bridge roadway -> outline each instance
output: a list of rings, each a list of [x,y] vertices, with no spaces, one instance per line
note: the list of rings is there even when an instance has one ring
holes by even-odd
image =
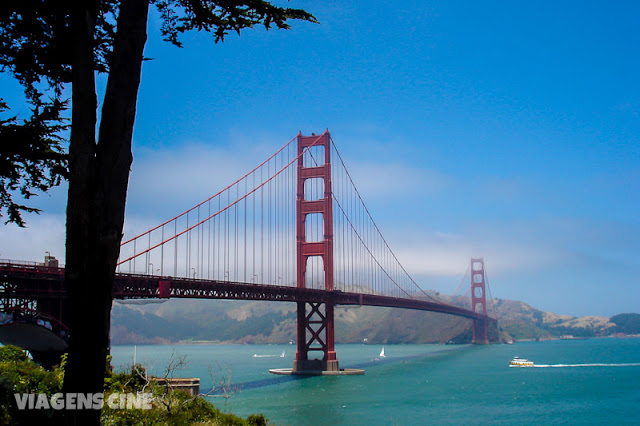
[[[438,312],[478,320],[496,321],[493,318],[456,306],[419,299],[401,298],[369,294],[344,292],[339,290],[330,291],[295,287],[236,282],[145,275],[139,274],[116,273],[113,291],[113,299],[172,298],[257,300],[289,302],[332,302],[337,305],[358,305],[402,308]],[[49,267],[31,263],[8,262],[0,261],[0,299],[28,299],[32,300],[55,299],[66,299],[64,284],[64,268]]]

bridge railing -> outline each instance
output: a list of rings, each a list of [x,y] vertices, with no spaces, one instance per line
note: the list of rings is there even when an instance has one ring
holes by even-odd
[[[37,272],[49,274],[64,274],[64,266],[49,266],[43,263],[36,262],[32,261],[28,261],[8,259],[0,259],[0,268],[6,271],[11,270],[15,271],[24,270],[31,272]]]

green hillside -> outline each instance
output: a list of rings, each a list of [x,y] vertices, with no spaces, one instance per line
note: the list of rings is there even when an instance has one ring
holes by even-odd
[[[115,303],[112,315],[112,343],[120,344],[164,343],[182,341],[206,341],[244,343],[287,343],[296,339],[296,316],[294,303],[255,302],[222,300],[195,300],[173,299],[161,304],[131,305]],[[337,307],[335,311],[336,327],[336,341],[342,343],[362,342],[365,338],[372,343],[443,343],[469,334],[470,320],[437,313],[377,307]]]
[[[612,322],[616,324],[616,330],[618,333],[629,334],[640,334],[640,314],[630,313],[625,313],[623,314],[616,315],[611,318]]]
[[[267,344],[286,343],[296,340],[296,303],[249,301],[172,299],[161,303],[134,304],[114,303],[111,336],[113,344],[134,344],[208,341],[214,342]],[[471,339],[471,320],[437,313],[394,308],[339,306],[335,308],[336,338],[337,343],[358,343],[366,339],[371,343],[385,344],[402,343],[468,343]],[[545,312],[518,301],[495,299],[489,306],[489,314],[498,318],[499,330],[491,330],[493,341],[604,336],[617,333],[640,334],[640,314],[620,314],[611,318],[594,316],[576,317]],[[444,299],[449,303],[466,306],[469,300],[460,297]]]

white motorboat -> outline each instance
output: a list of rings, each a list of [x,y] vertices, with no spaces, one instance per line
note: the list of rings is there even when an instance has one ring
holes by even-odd
[[[516,357],[509,361],[509,366],[512,367],[532,367],[534,366],[534,362],[523,358]]]

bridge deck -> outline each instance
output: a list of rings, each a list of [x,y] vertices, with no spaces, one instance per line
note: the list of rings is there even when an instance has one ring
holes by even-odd
[[[116,273],[113,291],[113,299],[166,298],[229,299],[244,300],[257,300],[289,302],[332,302],[337,305],[354,305],[402,308],[438,312],[472,319],[496,321],[492,318],[457,306],[414,298],[399,298],[370,294],[345,292],[338,290],[331,291],[283,286],[236,282],[167,277]],[[34,264],[26,264],[2,262],[0,266],[0,298],[43,299],[66,299],[66,294],[64,287],[64,268],[47,267]],[[165,290],[161,290],[163,282]]]

